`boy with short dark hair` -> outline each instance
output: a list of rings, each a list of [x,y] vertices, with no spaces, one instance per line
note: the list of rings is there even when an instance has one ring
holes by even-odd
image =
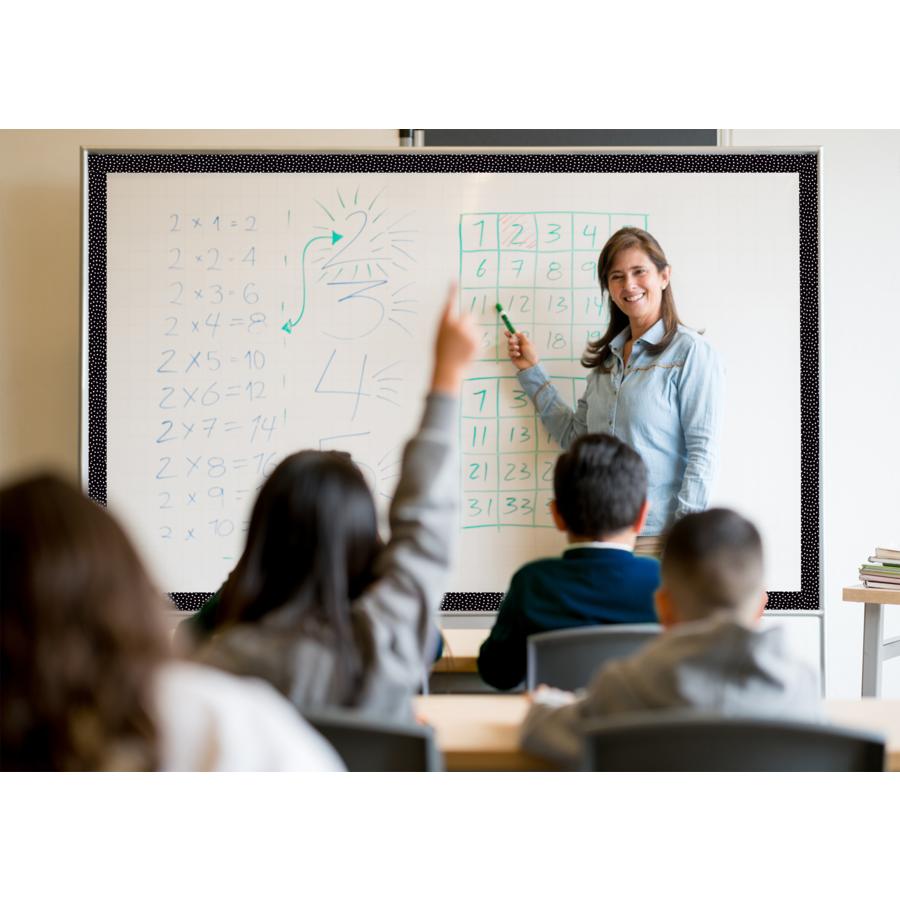
[[[569,544],[561,558],[542,559],[525,565],[514,575],[490,635],[481,648],[478,663],[481,679],[500,689],[516,688],[526,675],[526,637],[544,631],[588,625],[656,622],[652,596],[659,583],[659,563],[654,559],[634,556],[633,547],[647,517],[647,470],[639,455],[619,439],[602,433],[580,436],[557,461],[554,476],[555,499],[551,503],[551,513],[558,528],[568,534]]]
[[[519,734],[524,749],[574,768],[581,753],[580,726],[585,719],[604,714],[665,709],[688,708],[729,716],[778,718],[827,723],[827,714],[819,692],[815,673],[788,655],[780,628],[755,629],[768,599],[763,587],[763,555],[760,534],[750,522],[731,510],[715,509],[683,517],[670,531],[662,564],[662,585],[656,594],[656,608],[666,631],[627,659],[612,661],[595,674],[585,699],[575,702],[572,694],[542,687],[535,692],[532,706]]]

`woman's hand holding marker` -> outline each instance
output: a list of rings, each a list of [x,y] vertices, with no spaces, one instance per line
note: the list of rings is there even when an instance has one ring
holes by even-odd
[[[504,333],[508,339],[508,355],[515,366],[521,371],[532,367],[540,362],[535,346],[528,337],[517,331],[506,330]]]

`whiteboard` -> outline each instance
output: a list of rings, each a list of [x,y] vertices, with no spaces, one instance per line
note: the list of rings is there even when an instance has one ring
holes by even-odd
[[[649,171],[608,171],[628,155],[587,156],[597,171],[532,171],[533,155],[455,156],[430,153],[375,156],[365,172],[353,154],[280,157],[211,155],[201,167],[233,170],[196,172],[198,156],[89,154],[88,238],[85,475],[93,493],[119,515],[164,588],[189,607],[220,586],[240,555],[256,492],[284,455],[306,447],[349,451],[372,487],[382,524],[398,478],[402,447],[418,425],[430,376],[433,333],[449,280],[460,281],[460,307],[474,314],[481,344],[460,395],[459,543],[445,608],[494,608],[514,571],[530,559],[559,553],[565,541],[549,519],[553,464],[559,449],[517,384],[493,304],[500,300],[519,329],[530,333],[552,378],[573,407],[585,385],[580,353],[608,324],[608,306],[595,281],[596,256],[609,234],[628,224],[654,233],[668,256],[680,319],[703,333],[725,360],[727,376],[721,471],[710,505],[732,506],[759,525],[767,552],[767,580],[778,606],[816,608],[818,586],[803,577],[817,565],[802,540],[818,510],[808,508],[809,427],[803,434],[803,346],[801,282],[802,156],[760,157],[759,171],[727,171],[739,154],[699,156],[723,171]],[[105,424],[91,404],[91,360],[105,356]],[[100,355],[96,314],[103,295],[105,352]],[[792,161],[794,170],[779,171],[772,159]]]

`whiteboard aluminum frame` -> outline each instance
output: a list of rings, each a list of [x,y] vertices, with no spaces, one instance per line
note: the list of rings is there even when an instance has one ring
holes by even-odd
[[[723,145],[712,147],[543,147],[490,148],[392,147],[367,148],[237,147],[166,147],[152,148],[85,146],[81,147],[81,333],[81,353],[79,421],[79,470],[83,490],[88,488],[89,476],[88,434],[89,422],[89,202],[88,181],[90,157],[100,155],[244,155],[349,156],[372,155],[376,156],[431,155],[523,156],[546,155],[616,156],[631,155],[688,156],[751,155],[766,156],[815,154],[817,178],[817,333],[818,365],[817,378],[818,424],[818,520],[817,609],[768,610],[766,616],[791,615],[810,615],[819,617],[822,652],[822,684],[824,689],[825,617],[824,600],[824,482],[822,378],[822,331],[823,313],[822,290],[822,198],[823,150],[822,146],[738,147]]]

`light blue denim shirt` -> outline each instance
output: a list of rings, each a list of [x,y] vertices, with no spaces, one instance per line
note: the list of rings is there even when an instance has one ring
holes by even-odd
[[[608,374],[594,368],[588,373],[586,389],[574,412],[560,396],[541,363],[518,373],[518,379],[539,412],[543,424],[566,450],[577,437],[586,433],[607,433],[617,436],[640,454],[648,468],[650,512],[642,535],[653,536],[666,533],[677,520],[690,513],[705,510],[717,475],[724,401],[725,365],[715,349],[698,333],[679,325],[674,339],[661,354],[651,355],[646,345],[659,342],[666,331],[662,319],[635,342],[626,368],[624,361],[624,346],[631,334],[629,325],[612,340],[606,364],[613,369]]]

